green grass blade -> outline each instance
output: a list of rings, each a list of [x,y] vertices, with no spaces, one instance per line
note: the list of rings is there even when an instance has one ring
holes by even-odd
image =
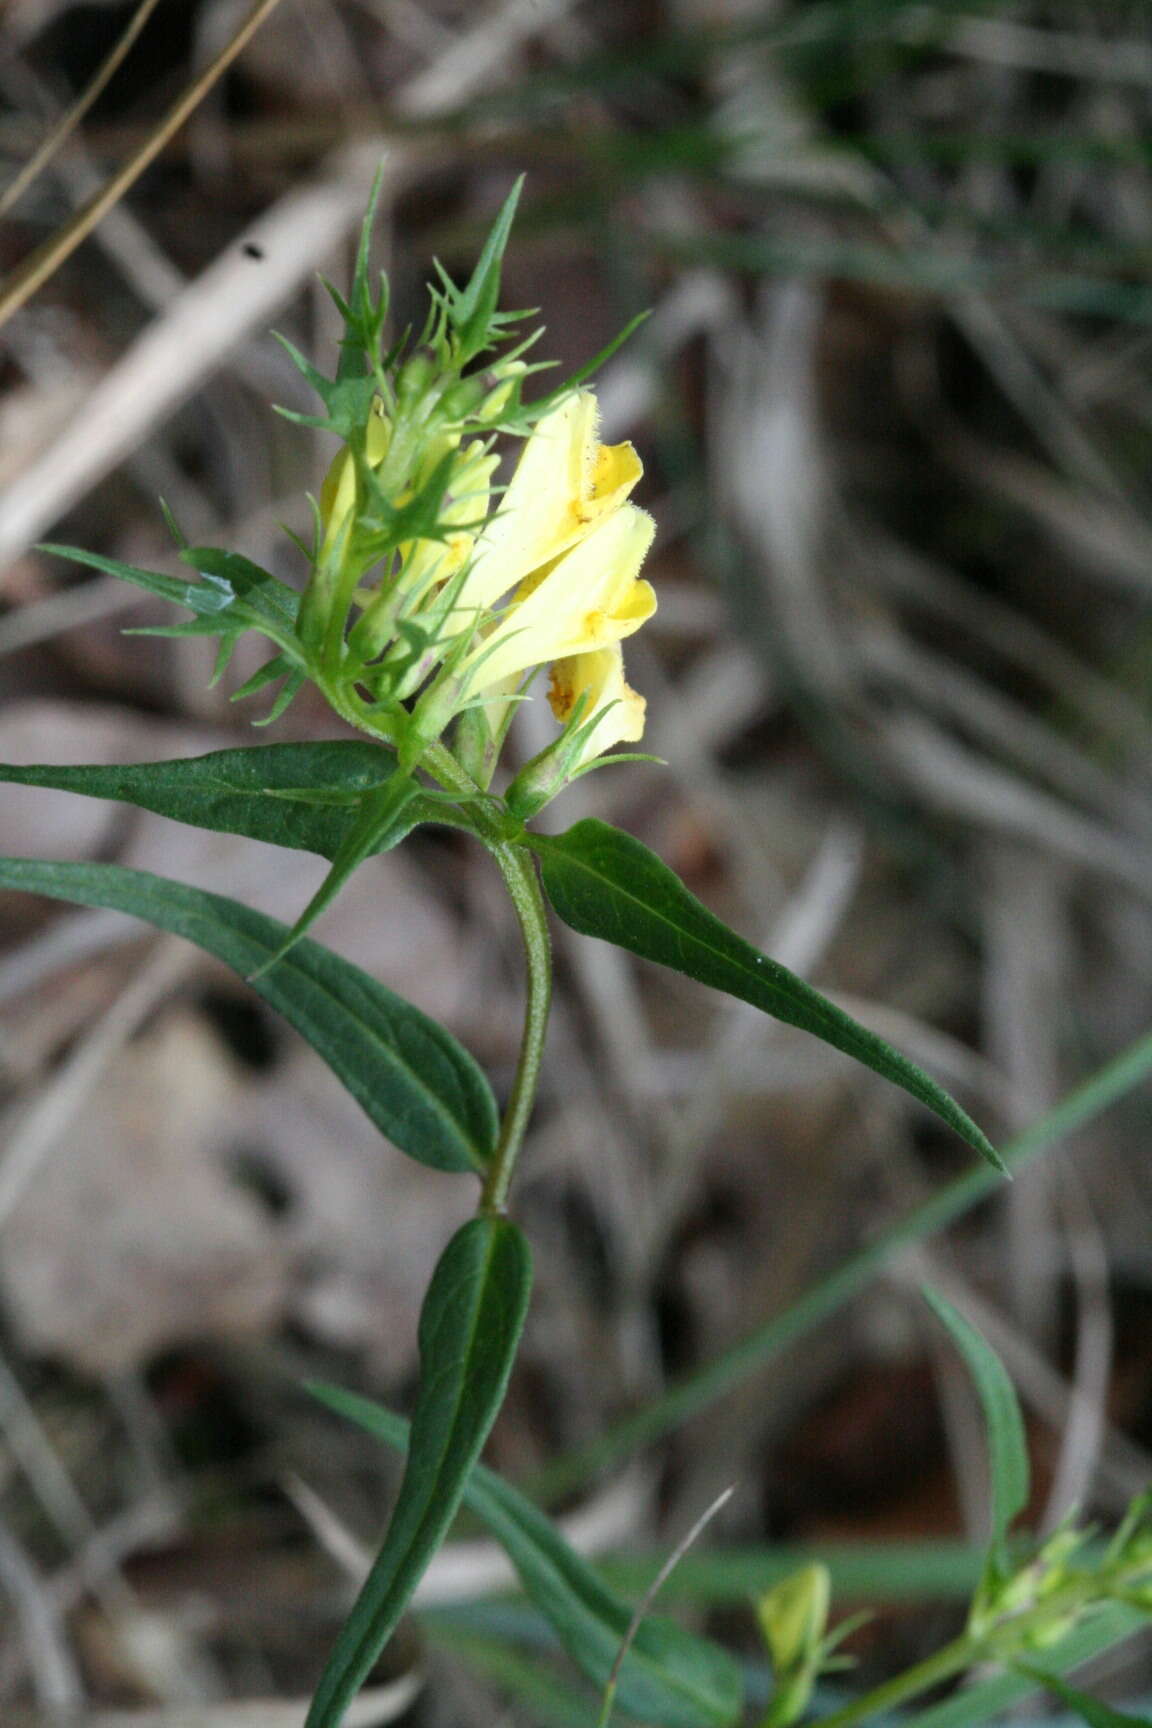
[[[1000,1176],[986,1165],[967,1171],[897,1222],[785,1308],[639,1410],[623,1418],[586,1447],[563,1458],[542,1475],[534,1490],[546,1502],[577,1487],[610,1465],[662,1437],[718,1401],[842,1309],[906,1246],[933,1238],[1000,1188]],[[1094,1119],[1152,1075],[1152,1034],[1147,1034],[1114,1058],[1005,1149],[1005,1161],[1012,1172],[1021,1170],[1051,1146]]]
[[[926,1287],[922,1292],[963,1356],[979,1395],[987,1439],[992,1506],[992,1534],[993,1556],[1002,1557],[1009,1527],[1028,1502],[1030,1487],[1030,1465],[1023,1419],[1015,1390],[1002,1362],[975,1327],[938,1292]]]
[[[474,1060],[445,1029],[348,961],[312,942],[302,942],[287,960],[252,988],[303,1035],[388,1139],[419,1162],[442,1170],[482,1172],[496,1142],[497,1110],[488,1083]],[[191,941],[246,977],[268,963],[289,933],[283,923],[229,899],[149,874],[112,865],[0,859],[0,886],[94,907],[118,909]]]
[[[384,1544],[332,1652],[307,1717],[306,1728],[337,1728],[347,1707],[386,1645],[427,1565],[451,1526],[473,1467],[502,1402],[528,1304],[532,1265],[524,1235],[507,1218],[477,1217],[464,1224],[444,1250],[425,1298],[420,1323],[421,1380],[406,1469]]]
[[[552,1627],[566,1651],[599,1689],[607,1682],[632,1618],[632,1607],[611,1589],[596,1570],[571,1548],[557,1528],[530,1500],[496,1474],[477,1465],[465,1490],[465,1501],[498,1540],[516,1568],[527,1596]],[[661,1616],[644,1619],[620,1669],[615,1704],[627,1713],[666,1728],[725,1728],[738,1719],[743,1701],[740,1666],[719,1646],[698,1638]],[[371,1401],[329,1386],[313,1386],[311,1391],[327,1405],[393,1447],[406,1448],[408,1427],[399,1417]]]
[[[1017,1667],[1018,1671],[1053,1693],[1091,1728],[1152,1728],[1152,1718],[1121,1711],[1069,1685],[1062,1677],[1019,1663]]]
[[[598,937],[747,1002],[778,1019],[813,1034],[905,1090],[941,1118],[994,1167],[1003,1171],[1002,1161],[984,1134],[951,1097],[918,1067],[786,969],[740,938],[702,905],[668,866],[638,840],[596,819],[584,819],[559,837],[528,836],[539,857],[545,890],[559,917],[580,933]]]

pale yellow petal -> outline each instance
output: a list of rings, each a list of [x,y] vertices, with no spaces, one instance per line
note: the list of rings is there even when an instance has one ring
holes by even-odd
[[[654,523],[646,513],[627,503],[605,518],[587,536],[554,563],[523,598],[515,599],[505,610],[494,630],[469,654],[461,671],[475,673],[477,686],[492,684],[512,673],[608,646],[638,629],[656,610],[656,596],[650,584],[636,577],[654,534]]]
[[[514,474],[494,516],[477,543],[474,562],[460,602],[464,608],[488,608],[533,571],[553,561],[622,504],[641,476],[642,468],[630,444],[603,448],[596,441],[598,408],[592,392],[580,391],[569,397],[539,422],[526,442]]]
[[[319,505],[322,533],[321,559],[327,555],[340,533],[356,501],[356,476],[355,463],[350,450],[346,448],[339,452],[330,465],[320,490]],[[384,418],[378,399],[367,423],[365,442],[366,458],[372,467],[378,467],[384,460],[390,444],[392,430],[390,422]]]
[[[625,680],[622,650],[618,642],[606,648],[558,660],[552,665],[548,697],[555,717],[562,725],[571,718],[581,697],[586,698],[580,724],[594,723],[582,739],[578,763],[586,762],[623,742],[637,743],[643,736],[646,712],[645,699],[630,687]]]

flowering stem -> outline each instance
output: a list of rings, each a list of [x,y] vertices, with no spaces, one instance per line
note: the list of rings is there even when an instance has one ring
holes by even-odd
[[[945,1646],[928,1658],[830,1716],[820,1719],[817,1728],[848,1728],[874,1715],[889,1711],[939,1684],[963,1672],[978,1660],[981,1652],[978,1640],[967,1634]]]
[[[481,1192],[479,1211],[489,1214],[504,1211],[514,1168],[535,1099],[551,1001],[552,957],[545,905],[532,860],[524,850],[507,842],[497,823],[478,812],[477,831],[493,855],[508,888],[523,937],[527,966],[525,1009],[520,1051],[513,1085],[502,1120],[500,1134]],[[435,742],[425,750],[422,765],[447,791],[475,796],[478,787],[444,745]]]
[[[512,1088],[504,1113],[499,1138],[481,1193],[479,1211],[489,1214],[504,1211],[513,1171],[535,1099],[548,1021],[552,981],[551,947],[543,899],[532,860],[523,850],[505,843],[490,848],[507,885],[521,929],[527,961],[526,998],[521,1046]]]
[[[520,1051],[514,1081],[501,1124],[499,1138],[484,1181],[479,1204],[481,1213],[503,1213],[516,1161],[535,1099],[550,1008],[552,981],[551,948],[545,906],[533,863],[524,850],[509,843],[498,821],[482,811],[475,812],[476,831],[491,852],[509,890],[524,942],[527,967],[525,1009]],[[437,742],[426,748],[420,765],[448,792],[473,799],[480,789],[443,744]],[[335,680],[321,685],[328,700],[348,723],[379,738],[355,702],[347,698]]]

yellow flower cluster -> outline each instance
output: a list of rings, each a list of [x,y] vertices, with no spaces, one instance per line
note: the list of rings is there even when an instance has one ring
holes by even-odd
[[[583,697],[582,722],[595,721],[580,749],[581,763],[620,743],[637,741],[644,731],[645,703],[625,682],[621,642],[652,616],[657,604],[653,587],[637,574],[655,533],[652,518],[626,500],[643,472],[632,445],[603,446],[597,440],[597,404],[591,392],[581,391],[566,399],[533,429],[499,508],[477,540],[457,605],[477,615],[512,595],[462,663],[461,675],[472,688],[509,688],[534,666],[551,667],[549,698],[556,719],[566,723]]]
[[[643,471],[632,445],[602,446],[597,437],[598,406],[590,390],[573,392],[538,422],[525,443],[514,473],[495,510],[489,510],[495,460],[480,441],[461,450],[445,518],[448,526],[485,520],[479,531],[461,529],[444,540],[419,540],[404,548],[399,572],[383,591],[356,594],[365,611],[358,633],[378,609],[409,618],[435,610],[439,657],[464,646],[451,662],[450,687],[432,698],[436,731],[459,707],[483,700],[492,730],[533,668],[550,667],[549,702],[562,725],[579,713],[580,744],[567,763],[568,775],[620,742],[636,742],[643,734],[646,704],[625,680],[621,645],[656,609],[656,593],[638,573],[655,531],[651,517],[627,500]],[[338,554],[356,508],[356,472],[349,452],[342,452],[330,470],[320,494],[321,558]],[[378,470],[388,456],[389,422],[375,415],[368,428],[365,455]]]

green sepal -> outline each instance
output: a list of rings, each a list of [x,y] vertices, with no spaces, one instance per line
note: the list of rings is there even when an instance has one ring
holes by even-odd
[[[348,1706],[384,1649],[428,1564],[451,1527],[474,1466],[504,1398],[528,1304],[531,1285],[531,1258],[527,1243],[516,1225],[504,1217],[481,1216],[471,1219],[452,1238],[439,1261],[423,1303],[419,1327],[420,1381],[407,1464],[383,1546],[339,1635],[312,1702],[304,1728],[337,1728]]]
[[[266,714],[251,723],[257,728],[262,728],[272,725],[282,716],[301,689],[306,681],[306,675],[303,670],[295,669],[290,671],[281,689],[274,699],[271,707]]]
[[[258,693],[269,685],[293,673],[299,674],[299,669],[291,659],[283,653],[279,653],[267,661],[260,667],[231,694],[230,701],[240,701]]]
[[[375,378],[366,370],[359,373],[339,372],[335,379],[330,379],[313,366],[294,344],[280,333],[274,332],[276,339],[323,403],[326,411],[325,416],[313,416],[282,408],[277,409],[282,417],[292,422],[334,432],[351,445],[367,422],[373,400],[378,392]]]
[[[780,1020],[815,1035],[897,1085],[934,1112],[998,1170],[1004,1171],[1003,1162],[985,1135],[953,1099],[921,1069],[780,964],[759,952],[705,908],[669,867],[637,839],[590,817],[556,838],[529,833],[524,839],[539,858],[544,888],[557,914],[578,933],[598,937],[742,1000]]]

